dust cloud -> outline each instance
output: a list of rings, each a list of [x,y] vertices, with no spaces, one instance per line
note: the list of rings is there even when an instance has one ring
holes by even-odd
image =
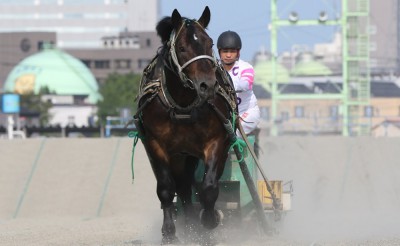
[[[356,138],[328,137],[281,137],[266,139],[260,143],[261,149],[261,162],[270,181],[275,179],[293,182],[292,210],[288,212],[280,229],[279,237],[294,240],[322,241],[355,240],[366,240],[380,238],[400,237],[400,160],[397,153],[400,146],[400,139]]]

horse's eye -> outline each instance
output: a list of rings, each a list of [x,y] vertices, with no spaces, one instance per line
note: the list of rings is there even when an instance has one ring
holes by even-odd
[[[180,46],[179,49],[180,52],[185,52],[185,48],[182,46]]]

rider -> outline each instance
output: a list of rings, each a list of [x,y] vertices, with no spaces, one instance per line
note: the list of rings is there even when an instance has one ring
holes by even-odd
[[[246,135],[251,134],[256,129],[260,119],[260,110],[258,106],[256,97],[253,92],[254,70],[251,64],[240,59],[240,51],[242,47],[241,37],[235,31],[225,31],[218,36],[217,47],[218,51],[223,67],[229,74],[233,82],[237,95],[239,116],[241,120],[241,124]]]

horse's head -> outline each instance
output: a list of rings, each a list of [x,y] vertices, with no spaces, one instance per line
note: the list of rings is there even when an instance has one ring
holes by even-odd
[[[183,86],[196,92],[201,101],[204,101],[214,97],[216,89],[216,82],[217,80],[215,75],[216,63],[212,48],[213,42],[205,30],[209,23],[210,19],[210,11],[207,6],[198,20],[190,19],[181,16],[176,8],[168,20],[170,24],[170,30],[163,28],[164,34],[160,33],[160,24],[157,28],[161,37],[169,49],[169,53],[171,64],[175,71],[174,71],[179,77]]]

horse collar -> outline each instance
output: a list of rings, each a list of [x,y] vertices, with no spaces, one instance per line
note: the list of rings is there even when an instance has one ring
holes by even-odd
[[[161,81],[161,91],[166,102],[169,106],[170,110],[175,112],[174,114],[190,114],[193,109],[199,106],[201,100],[199,96],[197,96],[193,103],[185,107],[183,107],[176,103],[176,102],[172,97],[167,88],[165,75],[165,71],[163,71]]]

